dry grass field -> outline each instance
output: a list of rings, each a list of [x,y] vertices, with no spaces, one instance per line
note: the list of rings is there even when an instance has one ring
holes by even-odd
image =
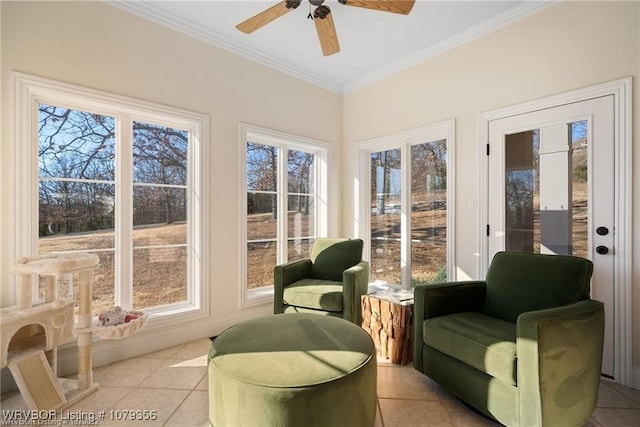
[[[186,300],[186,249],[182,247],[153,248],[154,245],[163,245],[184,244],[186,240],[186,224],[171,224],[136,228],[133,234],[134,248],[133,295],[134,309],[140,309],[182,301]],[[93,302],[94,315],[113,306],[115,299],[114,287],[115,275],[114,250],[105,250],[113,248],[114,236],[113,230],[44,237],[39,240],[39,253],[47,253],[65,251],[83,251],[97,254],[101,260],[94,274]],[[59,286],[59,292],[63,295],[67,294],[68,282],[66,278]],[[76,285],[74,294],[77,295],[78,290]],[[103,250],[94,252],[97,248]]]
[[[134,309],[140,309],[182,301],[186,299],[186,251],[185,247],[152,248],[157,245],[177,245],[186,243],[186,224],[172,224],[137,228],[133,234],[134,247],[140,248],[134,250],[133,293]],[[443,279],[442,272],[446,265],[446,206],[431,210],[417,204],[412,213],[412,278],[414,282],[426,282]],[[92,252],[99,248],[100,263],[95,273],[93,296],[93,310],[96,314],[114,305],[114,251],[108,249],[114,246],[114,231],[102,231],[40,238],[40,253],[46,253],[71,250]],[[383,280],[393,283],[399,283],[400,248],[399,241],[399,213],[389,213],[373,217],[372,223],[375,227],[372,242],[372,280]],[[274,242],[249,243],[248,250],[249,263],[248,288],[255,288],[271,284],[273,280],[273,267],[276,261],[276,248]],[[574,189],[574,210],[573,214],[574,254],[585,257],[587,253],[587,192],[585,184],[576,183]],[[249,215],[247,227],[250,238],[257,239],[275,235],[275,222],[269,214]],[[308,235],[311,217],[294,212],[289,212],[289,231]],[[289,243],[289,260],[309,257],[312,240],[303,239]],[[534,215],[534,240],[539,241],[539,215]],[[63,282],[60,287],[66,292],[67,283]],[[376,234],[384,238],[380,240],[375,239]],[[538,203],[535,199],[533,207],[538,208]]]

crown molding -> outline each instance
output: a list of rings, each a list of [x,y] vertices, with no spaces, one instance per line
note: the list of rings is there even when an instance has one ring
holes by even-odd
[[[498,29],[513,23],[558,2],[555,0],[549,1],[530,1],[520,6],[511,9],[506,12],[484,21],[426,48],[367,75],[349,82],[344,85],[342,92],[344,94],[363,88],[401,71],[434,57],[440,54],[483,36]]]
[[[147,2],[142,2],[126,0],[106,0],[109,4],[159,24],[259,63],[333,92],[343,95],[365,87],[431,58],[515,22],[558,2],[558,0],[540,1],[528,1],[520,6],[511,9],[491,19],[484,21],[438,43],[362,77],[344,84],[330,80],[309,71],[273,57],[269,56],[258,50],[213,31],[209,30],[168,13],[157,9]]]
[[[254,61],[338,94],[343,94],[343,84],[335,82],[276,58],[266,55],[260,51],[215,32],[189,22],[176,16],[157,9],[148,3],[128,0],[107,0],[108,3],[121,9],[182,33]]]

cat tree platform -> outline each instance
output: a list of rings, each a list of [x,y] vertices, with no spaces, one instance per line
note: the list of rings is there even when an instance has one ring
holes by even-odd
[[[0,309],[0,360],[3,368],[8,366],[13,374],[21,394],[30,409],[43,410],[57,410],[70,406],[98,389],[100,385],[92,381],[92,306],[91,301],[94,270],[100,260],[95,254],[75,253],[20,258],[13,269],[17,276],[17,306]],[[57,347],[74,340],[77,335],[78,351],[78,373],[77,380],[57,378]],[[57,285],[65,275],[79,285],[78,319],[76,324],[74,313],[75,302],[58,298]],[[44,277],[45,298],[43,303],[33,304],[34,276]],[[12,401],[3,401],[3,408],[10,408]]]

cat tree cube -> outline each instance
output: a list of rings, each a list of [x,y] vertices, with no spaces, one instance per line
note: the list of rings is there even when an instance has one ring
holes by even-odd
[[[92,379],[92,291],[94,270],[100,261],[96,254],[72,253],[73,254],[48,255],[20,258],[15,264],[14,271],[17,275],[17,305],[0,310],[0,335],[1,339],[0,356],[2,368],[9,366],[24,400],[31,409],[43,410],[62,409],[82,399],[100,387]],[[78,351],[78,380],[57,379],[57,347],[74,340],[77,336]],[[76,324],[74,313],[75,301],[60,299],[57,284],[66,276],[72,282],[75,274],[79,289],[78,316]],[[44,278],[44,303],[33,304],[33,281],[36,276]]]

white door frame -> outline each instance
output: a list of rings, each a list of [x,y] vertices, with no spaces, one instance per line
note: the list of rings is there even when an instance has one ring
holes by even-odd
[[[625,386],[633,387],[632,355],[632,192],[632,78],[627,78],[618,80],[486,112],[479,114],[479,134],[480,178],[479,182],[480,210],[478,227],[480,247],[478,277],[482,278],[486,276],[489,261],[488,242],[486,235],[486,226],[488,219],[489,188],[488,183],[488,157],[486,153],[489,135],[489,122],[512,116],[609,95],[614,95],[614,153],[615,189],[614,200],[615,206],[613,246],[616,253],[616,261],[614,267],[614,278],[616,285],[616,292],[614,296],[615,345],[614,368],[616,382]]]

